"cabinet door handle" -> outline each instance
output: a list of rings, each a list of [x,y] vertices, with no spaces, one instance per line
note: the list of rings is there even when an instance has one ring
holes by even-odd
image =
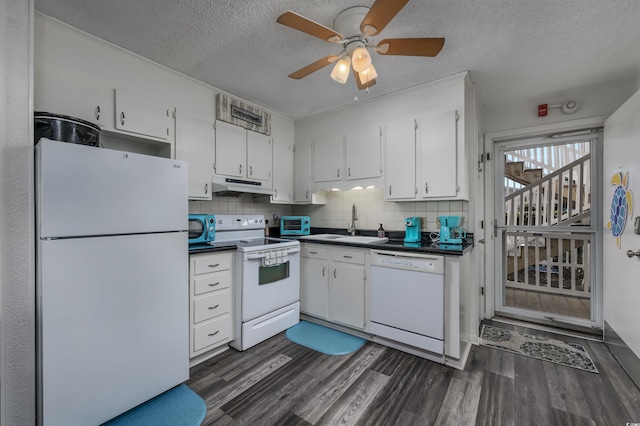
[[[121,125],[124,125],[125,121],[125,116],[124,112],[121,112],[121,118],[120,116],[121,121]]]
[[[96,120],[99,120],[100,118],[101,112],[99,104],[97,107],[96,105],[95,114]]]
[[[351,175],[350,166],[348,169],[348,176],[351,177]]]
[[[340,170],[338,167],[337,172],[337,177],[340,178]]]
[[[277,189],[274,189],[274,198],[277,198],[278,196]]]
[[[322,272],[322,276],[325,277],[325,268],[323,265]]]
[[[337,278],[336,273],[336,269],[334,268],[333,274],[334,278]]]
[[[240,164],[239,167],[239,173],[241,174],[243,169],[242,166],[242,164]]]
[[[388,188],[389,195],[392,195],[392,187],[393,186],[389,185],[389,190]]]
[[[252,166],[250,166],[249,169],[249,174],[251,177],[252,173]]]
[[[305,193],[305,199],[308,200],[309,198],[309,193],[308,189]]]
[[[220,332],[219,331],[218,329],[217,331],[213,333],[209,333],[208,336],[211,337],[216,335]]]
[[[212,307],[211,306],[207,308],[210,310],[213,310],[218,308],[220,305],[218,304]]]
[[[210,287],[214,287],[220,284],[220,282],[215,282],[217,283],[211,283],[207,285]]]
[[[425,193],[426,195],[429,191],[428,187],[428,183],[426,181],[425,184]]]
[[[205,183],[204,192],[204,194],[208,194],[208,183]]]
[[[208,267],[211,268],[215,268],[219,266],[221,264],[217,263],[219,264],[209,264]]]

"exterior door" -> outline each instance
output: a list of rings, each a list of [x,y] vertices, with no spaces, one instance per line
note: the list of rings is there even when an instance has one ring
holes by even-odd
[[[597,324],[598,315],[597,281],[597,233],[599,222],[596,205],[598,198],[597,153],[601,138],[599,133],[588,130],[572,136],[550,136],[496,143],[494,147],[495,179],[494,233],[495,237],[495,312],[500,315],[521,317],[529,321],[591,329]]]

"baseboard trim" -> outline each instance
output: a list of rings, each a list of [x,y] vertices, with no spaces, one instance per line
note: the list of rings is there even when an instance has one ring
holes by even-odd
[[[604,341],[618,362],[636,385],[640,388],[640,358],[633,352],[608,323],[604,320]]]

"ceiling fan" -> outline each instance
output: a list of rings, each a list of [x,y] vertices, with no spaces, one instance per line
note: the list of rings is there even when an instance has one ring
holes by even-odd
[[[440,52],[444,44],[445,38],[406,38],[384,39],[374,45],[368,37],[378,35],[406,4],[410,0],[376,0],[371,8],[360,6],[349,8],[341,12],[334,20],[334,29],[329,28],[288,10],[277,18],[277,22],[281,24],[329,42],[342,45],[342,51],[337,55],[326,56],[290,74],[291,79],[301,79],[335,62],[331,75],[332,79],[343,84],[347,81],[350,69],[353,69],[357,85],[360,90],[373,86],[376,82],[377,73],[372,63],[369,49],[383,55],[419,56],[434,57]]]

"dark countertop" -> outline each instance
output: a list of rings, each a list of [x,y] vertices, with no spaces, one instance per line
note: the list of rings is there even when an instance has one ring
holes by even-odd
[[[317,244],[349,246],[382,250],[398,251],[428,254],[437,254],[455,256],[462,256],[471,250],[474,246],[472,234],[467,234],[467,237],[463,244],[440,244],[431,240],[428,233],[423,233],[421,243],[404,243],[404,231],[391,231],[386,233],[390,241],[383,243],[367,243],[369,244],[346,242],[341,242],[334,240],[320,240],[306,239],[298,238],[301,242]],[[331,228],[311,228],[311,234],[342,234],[349,236],[344,230]],[[358,231],[356,235],[365,236],[377,236],[377,231]]]
[[[200,254],[213,252],[226,251],[236,250],[237,246],[231,242],[226,242],[216,243],[214,242],[210,244],[201,244],[189,245],[189,254]]]

